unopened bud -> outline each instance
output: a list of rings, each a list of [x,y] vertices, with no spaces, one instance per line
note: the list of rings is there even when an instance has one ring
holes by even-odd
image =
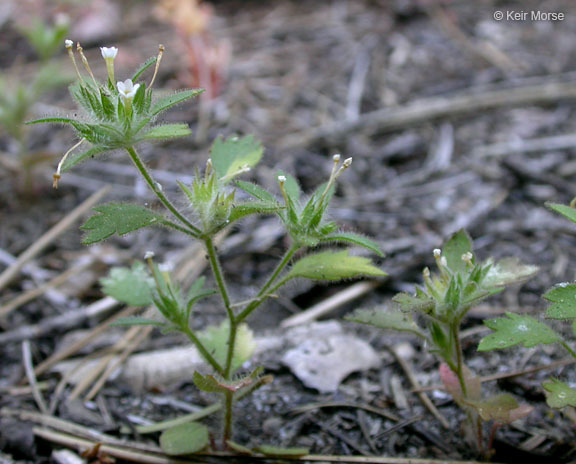
[[[442,253],[441,249],[437,248],[433,250],[433,255],[436,259],[437,258],[441,257]]]
[[[446,257],[442,256],[440,259],[440,265],[443,267],[447,267],[448,264],[447,261]]]
[[[343,163],[343,167],[346,168],[348,168],[352,163],[352,157],[348,157],[350,158],[345,159]]]
[[[340,161],[341,155],[339,154],[334,154],[333,157],[333,161],[337,163],[338,162]]]
[[[430,273],[431,275],[429,268],[427,267],[426,266],[423,270],[423,275],[425,279],[431,278],[430,277]]]

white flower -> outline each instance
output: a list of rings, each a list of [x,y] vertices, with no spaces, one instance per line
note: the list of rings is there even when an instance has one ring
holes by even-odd
[[[66,39],[65,42],[65,48],[70,49],[73,47],[73,41],[69,39]]]
[[[132,79],[127,79],[123,82],[118,82],[117,85],[119,93],[126,99],[132,99],[135,95],[137,91],[141,84],[133,84]]]
[[[282,175],[278,176],[278,181],[281,183],[285,183],[286,181],[286,177]]]
[[[100,47],[101,53],[103,58],[106,59],[115,59],[118,52],[118,48],[116,47]]]

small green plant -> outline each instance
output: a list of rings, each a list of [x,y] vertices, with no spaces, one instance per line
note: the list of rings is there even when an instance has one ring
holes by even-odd
[[[482,339],[478,347],[478,351],[488,351],[513,347],[519,345],[529,348],[546,344],[560,344],[572,358],[576,359],[576,353],[564,336],[536,318],[530,316],[507,313],[505,318],[485,321],[485,325],[494,332]],[[558,283],[542,296],[550,303],[546,311],[545,318],[553,320],[572,320],[572,332],[576,337],[576,283]],[[576,389],[557,379],[552,378],[543,383],[548,405],[553,408],[562,408],[566,406],[576,407]],[[576,223],[576,212],[574,200],[570,206],[552,203],[546,206],[573,222]]]
[[[46,93],[71,82],[71,78],[59,70],[57,66],[50,64],[49,60],[61,45],[68,31],[69,25],[67,18],[62,17],[51,26],[37,19],[32,21],[31,27],[19,28],[38,56],[41,62],[34,78],[28,83],[14,75],[10,75],[8,79],[0,76],[0,129],[8,135],[13,141],[13,147],[4,159],[5,164],[24,176],[23,187],[24,192],[30,193],[32,186],[32,170],[35,165],[50,158],[46,154],[37,152],[31,153],[29,149],[28,132],[25,127],[24,123],[30,116],[34,104]]]
[[[158,211],[136,204],[111,203],[95,207],[96,212],[82,227],[86,232],[83,243],[94,244],[115,234],[123,235],[148,226],[165,226],[182,233],[204,245],[217,289],[207,289],[203,277],[184,290],[170,272],[154,262],[152,251],[145,255],[148,266],[138,261],[130,268],[113,269],[108,277],[102,280],[104,292],[129,305],[138,306],[154,305],[159,311],[155,316],[134,317],[119,321],[120,325],[152,325],[164,330],[184,333],[206,361],[211,372],[193,372],[193,381],[200,390],[221,395],[224,414],[220,448],[245,449],[233,441],[233,405],[236,400],[271,380],[271,376],[262,376],[262,367],[244,373],[241,368],[254,352],[254,339],[246,321],[263,303],[289,281],[300,278],[329,281],[366,276],[380,277],[386,275],[367,258],[351,255],[345,250],[325,250],[301,256],[303,251],[325,244],[344,243],[361,246],[380,255],[377,244],[360,235],[340,231],[338,226],[327,218],[327,211],[338,178],[351,164],[351,158],[341,162],[339,154],[333,157],[333,168],[328,180],[306,199],[294,177],[280,172],[277,177],[281,198],[255,184],[239,180],[239,176],[253,168],[261,159],[264,147],[251,136],[219,138],[214,142],[203,174],[197,169],[192,185],[178,184],[191,214],[183,214],[164,194],[162,186],[154,180],[135,148],[138,143],[186,136],[192,133],[186,124],[157,124],[157,118],[163,111],[200,94],[201,90],[185,90],[163,98],[156,99],[151,82],[147,87],[141,80],[142,73],[155,63],[155,77],[163,51],[162,45],[158,57],[149,60],[129,79],[115,84],[114,69],[115,48],[102,48],[102,55],[107,62],[108,80],[103,85],[96,80],[78,44],[77,49],[89,77],[83,77],[77,67],[71,41],[65,42],[80,79],[69,90],[84,113],[80,119],[64,118],[45,118],[31,123],[46,122],[68,124],[76,130],[80,141],[64,155],[54,176],[55,187],[64,172],[93,156],[112,150],[124,149],[165,210]],[[215,235],[238,220],[253,214],[274,214],[279,217],[292,241],[274,270],[250,300],[235,302],[229,290],[214,241]],[[177,455],[192,453],[207,447],[210,441],[208,430],[201,423],[189,423],[166,430],[159,439],[166,453]],[[198,329],[197,301],[219,295],[225,317],[219,325]],[[277,456],[284,454],[306,454],[307,450],[274,448],[262,446],[256,452]],[[86,150],[74,152],[81,143],[91,144]]]
[[[473,253],[471,238],[462,230],[452,236],[444,245],[442,250],[434,249],[434,255],[439,273],[432,275],[427,267],[423,270],[424,288],[416,287],[416,294],[400,293],[393,298],[392,309],[381,308],[374,310],[361,309],[354,312],[348,320],[381,328],[411,333],[423,340],[425,348],[436,355],[442,362],[439,373],[446,389],[453,397],[456,402],[466,413],[469,426],[468,435],[475,443],[479,451],[489,454],[496,429],[499,425],[509,423],[529,413],[531,408],[525,405],[519,405],[514,398],[504,393],[483,399],[480,382],[466,365],[461,342],[460,327],[470,309],[483,300],[502,291],[506,286],[524,280],[536,272],[535,266],[523,266],[513,259],[506,259],[496,262],[492,259],[478,263]],[[488,445],[484,445],[482,421],[492,421],[493,426]]]

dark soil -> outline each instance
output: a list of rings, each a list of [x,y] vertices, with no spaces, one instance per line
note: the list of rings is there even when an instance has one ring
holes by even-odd
[[[546,307],[540,296],[555,283],[573,280],[576,270],[576,245],[573,225],[546,209],[545,202],[568,203],[574,195],[576,140],[552,138],[576,133],[574,99],[569,97],[518,105],[504,97],[500,107],[477,107],[428,118],[405,119],[391,126],[372,124],[364,115],[386,108],[402,108],[434,96],[448,103],[460,95],[574,80],[576,68],[576,4],[568,0],[524,1],[363,0],[247,2],[213,1],[212,39],[232,49],[221,95],[205,103],[203,121],[199,121],[198,105],[181,105],[167,115],[168,121],[188,121],[197,136],[161,146],[142,146],[141,151],[147,162],[162,175],[163,189],[185,207],[177,193],[176,180],[189,178],[206,161],[211,140],[220,135],[252,133],[263,141],[267,153],[252,177],[273,189],[278,168],[295,174],[307,192],[326,179],[334,152],[355,158],[351,169],[342,177],[331,214],[343,226],[375,238],[388,255],[379,263],[391,276],[375,291],[328,314],[337,319],[355,308],[386,304],[397,291],[410,289],[421,280],[422,267],[433,265],[432,249],[461,227],[470,231],[480,258],[512,256],[540,267],[540,273],[521,287],[509,290],[473,311],[464,328],[471,330],[464,349],[471,368],[481,376],[545,366],[566,356],[557,346],[479,354],[474,350],[483,333],[481,320],[510,311],[541,315]],[[423,405],[388,348],[410,343],[414,350],[409,361],[421,385],[438,385],[437,360],[412,339],[344,323],[345,331],[368,340],[383,358],[382,368],[350,375],[333,395],[306,388],[281,362],[282,350],[269,351],[259,359],[276,380],[238,404],[237,441],[252,446],[263,442],[286,446],[305,446],[317,454],[434,458],[448,460],[480,459],[460,433],[464,414],[443,391],[435,390],[428,395],[452,426],[446,431]],[[64,10],[76,21],[88,18],[106,24],[106,10],[123,18],[89,37],[76,30],[92,63],[100,62],[98,46],[116,44],[120,49],[116,72],[121,74],[156,52],[158,42],[167,46],[158,84],[173,89],[189,86],[187,62],[178,33],[139,2],[123,2],[120,9],[100,0],[91,9],[79,2],[9,2],[0,26],[0,64],[9,81],[30,79],[38,63],[14,25],[25,20],[31,3],[45,17]],[[112,265],[127,264],[152,248],[160,259],[170,259],[189,243],[168,231],[145,231],[108,241],[99,247],[81,248],[80,233],[74,225],[49,245],[0,293],[1,305],[88,259],[92,263],[75,285],[67,283],[23,305],[0,320],[0,336],[83,307],[102,298],[97,281]],[[105,200],[152,202],[152,198],[121,152],[88,162],[63,177],[58,191],[50,188],[55,162],[37,165],[32,189],[23,192],[20,175],[0,166],[0,271],[86,198],[106,185],[112,187]],[[536,408],[528,418],[498,431],[494,462],[570,462],[574,448],[574,412],[549,410],[540,383],[551,375],[575,383],[576,373],[570,366],[485,383],[486,392],[507,391]],[[155,391],[137,391],[111,378],[92,402],[68,402],[73,385],[60,390],[54,416],[118,436],[122,427],[132,428],[144,419],[157,421],[187,413],[182,404],[205,405],[214,401],[186,381]],[[268,274],[287,244],[273,219],[249,220],[230,232],[222,257],[231,292],[239,302],[251,297],[256,283]],[[26,383],[22,358],[23,337],[30,341],[34,366],[58,350],[63,337],[101,324],[103,315],[69,326],[56,326],[39,336],[17,337],[0,346],[0,408],[38,410],[30,391],[15,395],[14,387]],[[0,420],[0,462],[55,462],[51,453],[60,446],[34,435],[31,423],[3,416]],[[277,327],[283,319],[347,287],[350,283],[328,286],[303,283],[289,288],[249,322],[257,333]],[[52,154],[55,160],[74,143],[73,133],[61,127],[35,126],[30,129],[30,151]],[[494,20],[495,11],[564,12],[562,21]],[[73,103],[61,92],[43,96],[34,112],[72,111]],[[137,348],[146,351],[183,343],[180,338],[155,332]],[[59,375],[50,372],[39,377],[46,402],[54,401]],[[398,377],[409,404],[401,409],[391,387],[391,377]],[[15,160],[12,143],[0,127],[0,156]],[[206,306],[198,326],[220,319],[212,304]],[[360,406],[369,406],[398,415],[398,423]],[[63,52],[57,59],[67,73],[73,71]],[[3,56],[11,49],[22,52],[18,61]],[[154,441],[158,436],[129,436],[130,440]],[[344,125],[356,121],[353,131]]]

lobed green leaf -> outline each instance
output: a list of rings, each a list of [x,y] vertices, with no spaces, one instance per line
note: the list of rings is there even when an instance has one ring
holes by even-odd
[[[571,388],[566,384],[556,379],[552,379],[542,384],[545,390],[547,404],[551,407],[559,409],[568,406],[576,407],[576,389]]]
[[[149,274],[145,266],[142,262],[137,261],[133,263],[132,268],[120,267],[113,268],[110,272],[108,277],[100,279],[102,289],[105,294],[131,306],[146,306],[153,303],[152,292],[155,287],[154,280]],[[130,318],[133,322],[137,319],[141,321],[141,318]],[[155,321],[157,325],[160,322]]]
[[[556,285],[545,294],[543,296],[544,299],[552,303],[547,309],[546,314],[547,318],[564,320],[562,319],[576,319],[576,284],[567,284],[563,283]]]
[[[506,313],[507,318],[501,318],[484,321],[484,324],[495,332],[483,338],[478,347],[478,351],[488,351],[498,349],[502,349],[522,344],[525,348],[530,348],[541,344],[550,344],[558,342],[562,340],[560,336],[554,332],[551,328],[529,316],[519,315],[511,313]]]

